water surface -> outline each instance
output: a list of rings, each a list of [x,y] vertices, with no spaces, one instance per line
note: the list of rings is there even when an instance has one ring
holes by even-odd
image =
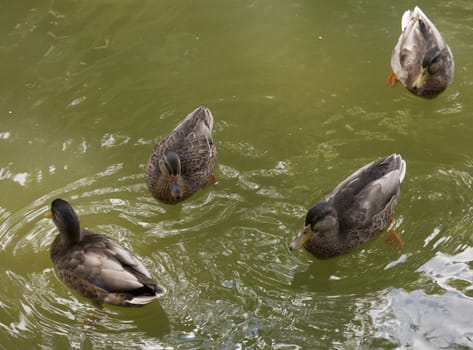
[[[456,74],[452,85],[436,99],[425,100],[412,96],[400,86],[391,88],[385,85],[391,52],[399,36],[401,15],[413,3],[347,1],[331,2],[265,0],[177,2],[157,1],[81,2],[59,1],[44,2],[26,1],[5,3],[0,18],[0,53],[2,57],[0,93],[0,264],[0,348],[182,348],[285,348],[473,348],[472,312],[473,254],[472,99],[471,64],[473,7],[469,1],[418,2],[439,28],[455,55]],[[394,222],[406,245],[401,252],[386,244],[386,233],[344,256],[321,262],[304,251],[290,252],[287,247],[303,223],[305,211],[358,167],[395,151],[407,160],[407,172]],[[52,200],[58,196],[71,202],[86,227],[109,235],[144,258],[143,262],[169,292],[160,302],[137,309],[110,307],[98,310],[88,301],[65,288],[53,273],[48,248],[57,233],[52,221],[42,218]],[[151,147],[198,105],[210,107],[215,118],[214,138],[218,149],[217,186],[200,192],[180,205],[172,206],[157,203],[147,192],[143,175]]]

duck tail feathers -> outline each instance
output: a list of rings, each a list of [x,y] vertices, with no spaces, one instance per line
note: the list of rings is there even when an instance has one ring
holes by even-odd
[[[158,299],[164,295],[165,295],[167,291],[166,290],[165,288],[161,286],[157,286],[156,291],[154,295],[144,295],[136,296],[129,300],[127,300],[127,303],[133,305],[145,305],[152,302],[153,301]]]
[[[393,156],[396,161],[396,163],[399,163],[395,166],[398,168],[399,174],[399,182],[402,183],[405,177],[406,173],[406,163],[404,159],[402,159],[401,155],[397,154],[393,154]]]
[[[408,25],[411,18],[411,15],[412,11],[410,10],[406,10],[403,15],[402,17],[401,24],[401,30],[404,31]]]

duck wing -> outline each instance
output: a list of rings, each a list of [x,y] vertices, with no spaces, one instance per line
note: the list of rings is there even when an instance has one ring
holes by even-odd
[[[386,208],[393,198],[399,196],[400,185],[405,175],[405,162],[400,155],[393,154],[389,156],[368,164],[356,171],[340,184],[327,196],[325,200],[330,201],[337,211],[341,230],[347,227],[355,228],[369,225],[373,217],[380,213]]]
[[[177,151],[181,160],[182,171],[183,175],[193,175],[196,173],[207,170],[209,161],[215,156],[216,151],[212,136],[213,118],[209,110],[207,112],[203,111],[195,116],[192,120],[192,128],[185,136],[181,148]]]
[[[83,238],[79,246],[75,245],[74,250],[68,261],[68,269],[78,276],[103,289],[111,293],[123,293],[137,291],[144,294],[155,294],[158,288],[156,283],[140,260],[118,244],[105,235],[95,234],[83,229]]]
[[[175,151],[179,156],[183,174],[187,174],[196,169],[201,169],[206,166],[207,162],[215,148],[212,137],[213,122],[213,117],[209,109],[202,107],[198,107],[185,118],[168,136],[155,146],[148,162],[148,173],[153,174],[148,181],[152,183],[160,175],[159,160],[163,158],[168,151]]]
[[[200,145],[200,142],[196,142],[196,140],[205,140],[205,144],[209,143],[213,144],[212,135],[213,124],[214,120],[210,110],[204,107],[198,107],[185,118],[170,134],[165,140],[166,151],[171,150],[177,151],[181,149],[185,152],[190,148],[195,148]]]
[[[184,135],[186,135],[193,131],[201,133],[205,133],[206,131],[210,134],[213,128],[213,122],[214,124],[213,116],[209,109],[202,106],[200,106],[186,116],[186,118],[171,132],[173,133],[178,132]]]

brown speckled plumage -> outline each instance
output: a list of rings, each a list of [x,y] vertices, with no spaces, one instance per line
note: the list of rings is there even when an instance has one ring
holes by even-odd
[[[61,199],[57,199],[52,202],[51,213],[53,220],[59,230],[59,234],[51,245],[50,254],[56,274],[67,286],[84,296],[99,302],[106,302],[110,304],[122,306],[140,306],[148,303],[165,294],[165,289],[157,284],[140,260],[107,236],[94,233],[86,229],[81,229],[78,217],[69,203]]]
[[[428,98],[434,97],[446,89],[453,79],[454,71],[454,62],[452,52],[433,23],[429,19],[417,6],[411,11],[409,10],[405,12],[402,18],[402,32],[392,54],[391,61],[391,66],[396,77],[409,91],[415,95]],[[421,71],[423,66],[428,69],[429,73],[424,84],[416,84],[415,82]]]
[[[291,249],[296,249],[303,245],[306,249],[319,258],[327,258],[346,253],[380,233],[387,225],[397,204],[400,193],[400,186],[405,174],[405,162],[398,154],[394,154],[366,165],[352,174],[335,188],[323,201],[318,203],[307,212],[305,227],[291,245]]]
[[[156,145],[148,161],[146,172],[146,183],[149,190],[155,198],[165,203],[174,204],[188,198],[198,190],[208,184],[212,184],[215,180],[213,175],[215,171],[217,151],[212,139],[213,117],[209,109],[203,107],[199,107],[188,115],[169,135]]]

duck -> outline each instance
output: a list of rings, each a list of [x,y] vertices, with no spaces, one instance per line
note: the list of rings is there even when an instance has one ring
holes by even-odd
[[[436,27],[417,5],[412,11],[408,10],[403,13],[401,24],[402,32],[392,53],[391,60],[391,66],[393,71],[388,78],[388,84],[394,86],[398,80],[414,95],[426,98],[431,98],[435,97],[442,92],[449,86],[453,79],[454,73],[454,61],[452,52],[450,48],[444,40]]]
[[[140,306],[150,303],[166,294],[166,289],[158,284],[137,256],[133,254],[106,235],[95,233],[87,229],[81,228],[79,218],[70,204],[64,200],[59,198],[52,201],[50,211],[46,216],[52,219],[59,232],[50,246],[50,255],[56,276],[70,288],[79,294],[94,301],[99,305],[103,302],[113,305],[122,306]]]
[[[214,120],[211,112],[208,108],[201,106],[193,111],[168,135],[155,146],[148,160],[146,171],[146,180],[147,188],[158,201],[168,204],[176,204],[190,197],[199,189],[216,183],[214,173],[216,164],[217,150],[212,137],[212,133]]]
[[[406,163],[399,154],[392,154],[368,164],[357,170],[340,183],[335,189],[322,200],[309,209],[306,215],[304,227],[290,245],[290,251],[303,247],[317,258],[324,259],[347,253],[356,247],[374,237],[384,230],[387,224],[391,222],[393,213],[400,197],[400,185],[405,177],[406,169]]]

